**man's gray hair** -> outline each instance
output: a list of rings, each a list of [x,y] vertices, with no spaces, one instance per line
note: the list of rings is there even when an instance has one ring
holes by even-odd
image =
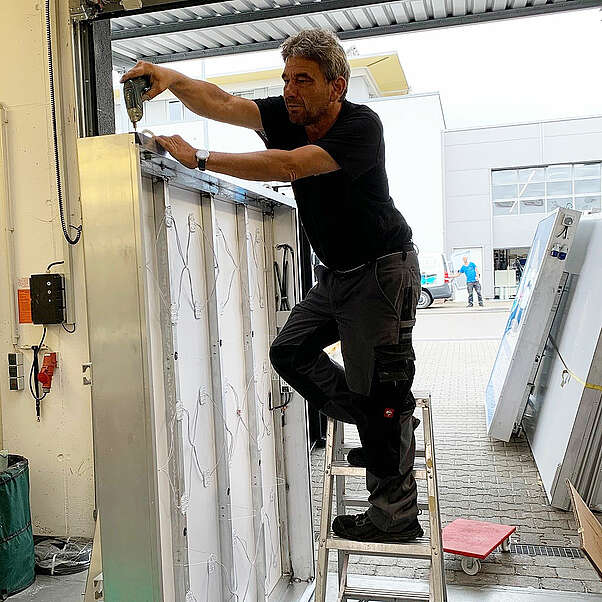
[[[347,84],[346,88],[340,100],[345,99],[350,75],[350,66],[345,52],[335,34],[324,29],[303,30],[287,39],[280,48],[284,61],[291,57],[299,57],[316,61],[329,82],[335,80],[339,77],[343,77]]]

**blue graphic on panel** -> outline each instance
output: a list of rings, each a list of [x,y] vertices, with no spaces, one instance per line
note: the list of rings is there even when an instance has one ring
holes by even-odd
[[[539,223],[531,249],[528,256],[517,294],[512,305],[485,394],[486,418],[488,430],[491,425],[507,376],[527,310],[530,302],[537,278],[543,262],[555,219],[554,214]]]

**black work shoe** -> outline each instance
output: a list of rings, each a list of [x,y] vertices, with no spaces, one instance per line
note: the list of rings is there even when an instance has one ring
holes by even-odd
[[[336,517],[332,524],[332,529],[335,535],[342,538],[356,541],[388,543],[404,543],[412,541],[423,536],[424,532],[417,519],[416,519],[402,531],[383,531],[377,528],[368,517],[366,513],[355,515],[341,515]]]
[[[367,461],[364,448],[362,447],[350,449],[347,455],[347,461],[350,466],[366,468],[367,466]],[[421,422],[418,418],[414,416],[413,419],[413,428],[415,431]]]
[[[363,447],[350,449],[347,455],[347,461],[350,466],[367,468],[367,463],[365,453]]]

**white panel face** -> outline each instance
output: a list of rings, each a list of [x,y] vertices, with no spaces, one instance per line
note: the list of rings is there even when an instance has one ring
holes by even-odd
[[[601,155],[602,141],[602,133],[589,133],[570,136],[555,136],[545,137],[544,144],[545,153],[542,159],[542,163],[550,164],[567,162],[581,161],[599,160]]]
[[[266,568],[266,594],[270,593],[278,582],[282,571],[279,531],[278,489],[286,486],[285,479],[277,475],[274,432],[271,413],[268,406],[268,401],[271,390],[271,371],[269,359],[269,333],[267,305],[270,301],[267,293],[266,276],[269,272],[264,249],[265,244],[263,226],[263,218],[260,212],[249,209],[248,233],[247,242],[248,246],[250,291],[251,319],[253,334],[253,347],[255,362],[254,373],[255,377],[257,418],[257,443],[261,457],[263,498],[264,504],[263,510]]]
[[[170,307],[170,313],[178,319],[175,326],[177,340],[180,399],[183,405],[182,422],[182,445],[187,499],[183,503],[188,525],[188,549],[190,569],[190,589],[194,592],[208,592],[215,596],[220,596],[220,580],[219,565],[210,572],[208,563],[212,555],[219,561],[219,540],[217,515],[216,460],[213,423],[220,418],[212,401],[207,318],[207,298],[216,291],[207,291],[204,268],[203,233],[201,229],[200,200],[200,194],[172,186],[169,190],[169,199],[175,224],[168,228],[162,223],[160,228],[166,228],[169,244],[169,268],[172,296],[175,307]],[[166,457],[162,463],[159,458],[160,478],[170,479]],[[200,319],[195,319],[193,302],[201,308]],[[185,259],[191,272],[183,270]]]
[[[251,496],[251,470],[249,454],[249,403],[255,403],[255,399],[249,399],[247,393],[252,382],[246,382],[243,349],[243,332],[241,306],[240,254],[238,247],[237,227],[235,206],[230,203],[215,201],[215,224],[216,252],[218,265],[217,294],[222,370],[222,390],[226,415],[217,417],[218,422],[223,419],[228,433],[227,450],[223,450],[222,461],[227,463],[230,468],[230,476],[234,562],[238,587],[236,591],[243,600],[246,594],[251,600],[256,597],[253,559],[255,555],[255,538],[253,534],[253,514],[262,510],[253,507]]]
[[[523,125],[518,125],[487,128],[480,128],[469,130],[446,132],[444,140],[446,146],[473,144],[477,144],[493,142],[520,140],[527,138],[537,138],[539,135],[539,124],[527,124]]]
[[[522,139],[479,143],[463,145],[457,145],[446,147],[446,170],[450,171],[466,169],[508,167],[537,164],[541,164],[541,146],[539,138]]]
[[[552,346],[548,343],[532,401],[528,405],[523,422],[544,487],[551,501],[555,497],[553,488],[557,467],[562,464],[568,478],[575,482],[578,470],[583,460],[583,454],[567,457],[567,447],[572,444],[580,448],[581,441],[589,436],[580,426],[574,432],[578,412],[584,413],[584,420],[579,422],[594,430],[597,426],[590,416],[595,413],[593,401],[600,398],[600,393],[592,389],[584,390],[583,384],[572,378],[567,379],[563,372],[565,368]],[[586,379],[593,367],[592,360],[595,356],[602,326],[601,308],[602,304],[602,280],[599,276],[602,253],[602,217],[584,216],[579,224],[571,252],[567,260],[567,271],[574,275],[554,325],[552,335],[562,357],[571,370],[582,379]],[[567,497],[564,482],[561,478],[556,487],[561,490],[557,498]],[[598,362],[602,352],[598,349]]]
[[[229,469],[235,594],[241,599],[257,600],[256,565],[260,545],[265,549],[265,591],[268,596],[282,578],[280,527],[277,489],[285,486],[286,480],[277,474],[274,430],[269,405],[270,381],[267,275],[263,214],[249,207],[246,239],[249,277],[249,297],[253,352],[252,377],[248,379],[244,353],[243,294],[247,294],[242,282],[241,265],[244,249],[240,249],[236,207],[232,202],[214,200],[214,236],[213,255],[204,257],[203,240],[209,230],[202,223],[198,194],[170,186],[170,202],[175,224],[168,228],[171,288],[177,314],[178,365],[180,396],[183,405],[182,430],[182,446],[184,455],[190,574],[190,590],[200,599],[220,599],[221,575],[231,567],[220,566],[219,537],[218,492],[216,485],[218,465],[226,464]],[[224,415],[218,401],[212,398],[208,318],[208,303],[217,302]],[[207,287],[204,266],[208,260],[216,265],[217,285]],[[227,435],[225,449],[216,449],[214,430],[225,424]],[[260,478],[251,463],[250,450],[253,445],[258,450],[261,460]],[[262,487],[263,508],[255,507],[253,500],[253,487]],[[251,403],[255,409],[257,438],[252,438]],[[261,526],[260,538],[255,537],[254,520],[259,517]],[[163,477],[168,478],[165,458]],[[191,273],[183,268],[186,260]]]
[[[478,195],[487,195],[489,198],[490,178],[490,169],[467,169],[459,171],[449,171],[446,173],[445,192],[447,197]]]
[[[597,118],[581,119],[549,122],[543,124],[543,128],[544,136],[568,136],[576,134],[584,134],[597,133],[602,135],[602,116]]]
[[[526,394],[527,383],[533,368],[535,359],[547,336],[550,325],[550,315],[565,266],[564,259],[569,252],[579,218],[579,212],[564,209],[542,220],[535,235],[516,297],[513,303],[486,391],[486,414],[488,431],[491,436],[505,441],[509,440]]]
[[[448,197],[446,209],[446,217],[448,223],[458,223],[458,226],[454,226],[454,231],[463,224],[477,221],[481,222],[479,229],[480,232],[484,231],[488,233],[490,228],[491,208],[491,203],[489,194],[485,193],[484,195],[458,196],[450,198]],[[471,220],[468,222],[467,217]]]

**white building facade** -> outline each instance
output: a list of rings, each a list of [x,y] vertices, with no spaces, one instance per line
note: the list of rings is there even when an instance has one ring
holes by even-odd
[[[489,298],[510,296],[515,290],[518,262],[526,257],[537,225],[547,214],[561,206],[596,214],[601,208],[602,117],[585,118],[449,131],[443,132],[444,228],[445,251],[457,270],[464,255],[469,256],[480,269],[484,295]]]

